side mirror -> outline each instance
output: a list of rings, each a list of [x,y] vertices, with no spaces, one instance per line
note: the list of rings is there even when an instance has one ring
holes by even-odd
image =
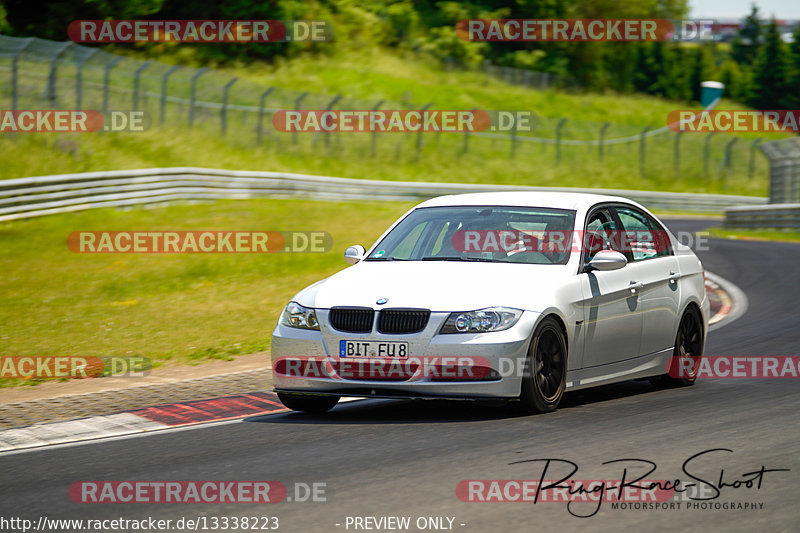
[[[347,248],[344,253],[344,258],[346,262],[352,265],[355,264],[364,259],[366,251],[364,247],[360,245],[355,245]]]
[[[628,262],[626,256],[618,251],[606,250],[601,250],[596,253],[586,266],[585,271],[599,270],[600,271],[609,271],[623,268]]]

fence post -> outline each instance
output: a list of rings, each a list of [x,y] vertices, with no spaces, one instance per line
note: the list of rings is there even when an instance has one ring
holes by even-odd
[[[84,65],[98,50],[92,48],[88,55],[86,56],[77,63],[76,76],[76,109],[80,110],[82,107],[82,73]]]
[[[604,141],[605,133],[612,123],[607,122],[603,124],[600,130],[599,135],[598,156],[600,161],[603,161],[604,157]]]
[[[510,159],[514,159],[515,157],[516,144],[517,140],[516,135],[517,129],[515,123],[515,125],[511,132],[511,138]]]
[[[421,127],[419,131],[417,136],[416,149],[416,155],[415,160],[418,160],[420,156],[422,145],[422,135],[424,130],[425,129]],[[431,107],[432,103],[429,103],[424,106],[421,109],[423,116],[425,111]]]
[[[646,138],[646,134],[649,130],[651,126],[646,126],[643,130],[641,134],[640,141],[640,176],[643,180],[646,174],[645,171],[645,161],[646,151],[645,153],[646,146],[645,142]]]
[[[518,127],[518,122],[519,114],[514,121],[514,126],[511,132],[511,147],[510,158],[513,159],[515,158],[516,150],[518,141],[517,137]],[[535,125],[527,131],[530,131],[537,126]],[[538,119],[538,115],[533,112],[534,116]]]
[[[738,137],[734,137],[732,140],[727,143],[725,153],[725,168],[730,169],[732,165],[731,164],[732,157],[731,154],[732,148],[738,139]]]
[[[170,75],[180,68],[180,65],[175,65],[168,70],[162,77],[161,84],[160,113],[160,122],[162,125],[165,121],[166,95],[167,95],[167,81]]]
[[[57,65],[58,61],[63,54],[73,43],[71,41],[64,44],[55,54],[51,59],[45,96],[51,106],[55,105],[57,96],[56,92],[57,70]]]
[[[308,96],[309,92],[304,92],[295,100],[294,107],[295,111],[299,111],[303,100]],[[292,141],[293,145],[297,145],[298,140],[296,128],[293,132]]]
[[[234,77],[224,86],[223,91],[223,99],[222,106],[220,114],[221,124],[221,134],[224,136],[227,130],[227,110],[229,94],[230,87],[238,80],[238,77]]]
[[[464,154],[468,153],[469,148],[468,144],[469,138],[469,131],[465,129],[464,133],[464,137],[462,149],[461,153]],[[474,108],[469,111],[472,113],[474,113],[476,109]]]
[[[22,53],[35,38],[28,38],[26,43],[16,52],[12,60],[11,73],[11,106],[13,110],[17,110],[18,98],[18,59]]]
[[[189,118],[189,126],[192,127],[194,120],[194,112],[196,97],[196,90],[197,80],[209,69],[205,68],[200,68],[191,79],[190,99]]]
[[[752,177],[754,173],[755,161],[755,153],[757,145],[764,139],[758,138],[751,143],[750,151],[749,166],[748,173],[748,177]]]
[[[726,143],[723,159],[721,160],[717,170],[717,177],[721,177],[724,183],[725,177],[727,173],[727,170],[731,168],[731,151],[734,144],[738,141],[738,137],[734,137]]]
[[[209,69],[205,68],[200,68],[191,79],[190,99],[189,120],[189,126],[192,127],[194,120],[194,113],[196,97],[196,90],[197,80]]]
[[[18,90],[18,58],[22,50],[19,50],[14,56],[11,63],[11,110],[17,110]]]
[[[142,71],[144,71],[153,62],[148,60],[143,63],[134,73],[134,80],[133,103],[133,110],[138,112],[139,97],[140,75]]]
[[[675,178],[679,180],[680,174],[680,143],[681,135],[685,132],[681,131],[677,131],[674,144],[674,170]]]
[[[268,96],[274,91],[274,87],[270,87],[260,96],[259,109],[257,131],[257,143],[260,145],[262,141],[263,133],[263,121],[265,101]]]
[[[336,103],[342,98],[342,94],[338,94],[330,101],[326,109],[331,110]],[[330,147],[330,132],[326,131],[325,134],[325,143],[326,147]]]
[[[103,99],[103,111],[106,115],[108,111],[109,87],[110,71],[118,63],[122,60],[122,57],[117,57],[111,61],[107,64],[104,70]]]
[[[715,132],[710,132],[707,136],[704,141],[704,150],[703,154],[704,160],[704,175],[707,180],[709,177],[709,170],[710,148],[710,141]]]
[[[377,139],[376,137],[377,133],[376,129],[373,129],[371,137],[371,156],[374,157],[376,156],[376,143]],[[381,106],[384,102],[384,100],[379,100],[373,108],[373,111],[377,111]]]
[[[563,127],[567,120],[567,118],[561,118],[557,124],[556,129],[556,163],[560,165],[561,157],[561,132]]]

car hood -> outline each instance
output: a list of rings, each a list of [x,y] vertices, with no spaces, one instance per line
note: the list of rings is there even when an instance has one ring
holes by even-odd
[[[336,306],[356,306],[378,308],[378,299],[387,298],[386,307],[405,307],[430,309],[434,311],[462,311],[494,306],[503,306],[535,311],[540,311],[553,304],[556,292],[571,277],[567,266],[561,265],[537,265],[467,262],[401,262],[365,261],[346,269],[301,291],[295,298],[301,305],[324,309]]]

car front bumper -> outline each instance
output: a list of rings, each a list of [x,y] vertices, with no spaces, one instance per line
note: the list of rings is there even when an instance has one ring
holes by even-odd
[[[365,334],[344,333],[331,329],[326,310],[317,310],[320,331],[298,329],[279,324],[272,334],[273,383],[276,391],[283,392],[353,396],[407,398],[508,399],[519,397],[521,387],[521,380],[531,335],[540,314],[526,311],[514,326],[504,331],[473,334],[438,334],[449,313],[433,312],[425,329],[416,334],[382,334],[375,331]],[[364,359],[344,358],[339,356],[339,344],[341,340],[384,342],[408,342],[409,354],[407,361],[390,361],[386,363],[388,369],[392,364],[406,368],[416,363],[419,370],[407,378],[379,379],[348,371],[357,361],[369,365]],[[425,368],[451,364],[457,366],[490,367],[491,372],[447,372],[447,379],[442,379],[442,373],[424,371]],[[313,361],[315,369],[326,368],[323,373],[297,371],[297,361]]]

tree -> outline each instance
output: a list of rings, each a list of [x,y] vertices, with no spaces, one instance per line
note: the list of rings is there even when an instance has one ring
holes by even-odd
[[[8,23],[7,18],[7,13],[5,7],[0,3],[0,33],[7,33],[12,29]]]
[[[754,71],[750,97],[747,103],[755,108],[764,110],[784,108],[788,103],[788,89],[789,69],[787,59],[787,54],[776,23],[774,18],[766,30],[763,42],[759,48]]]
[[[691,99],[691,91],[690,86],[691,63],[688,57],[689,54],[685,48],[667,43],[658,43],[663,44],[662,57],[658,82],[660,89],[660,94],[671,100],[687,100]]]
[[[608,47],[604,59],[605,69],[608,73],[610,87],[614,90],[621,93],[629,93],[635,91],[634,82],[634,76],[636,71],[638,54],[637,48],[630,43],[622,42],[620,43],[608,43]]]
[[[739,102],[744,102],[747,98],[749,93],[748,78],[737,63],[731,59],[727,59],[721,65],[719,69],[719,81],[725,85],[725,93],[726,97]]]
[[[658,70],[658,66],[655,62],[651,51],[658,43],[630,43],[630,45],[636,49],[636,65],[633,78],[633,85],[636,91],[651,94],[655,93],[655,87]]]
[[[791,109],[800,109],[800,26],[799,24],[793,33],[793,40],[789,47],[789,65],[787,85],[788,105]]]
[[[165,0],[68,0],[57,2],[44,2],[32,0],[3,0],[4,9],[7,13],[7,22],[12,34],[25,37],[32,36],[58,40],[67,40],[67,28],[70,21],[85,19],[138,19],[157,13],[163,6]]]
[[[758,7],[754,4],[751,5],[751,13],[744,19],[743,24],[738,33],[731,43],[731,55],[734,60],[741,65],[746,64],[751,64],[756,58],[758,48],[762,38],[762,24],[759,18]]]
[[[709,45],[701,44],[691,50],[690,58],[687,67],[689,71],[688,80],[688,88],[691,93],[691,100],[696,101],[700,101],[701,91],[701,82],[715,78],[715,68],[712,54]]]

